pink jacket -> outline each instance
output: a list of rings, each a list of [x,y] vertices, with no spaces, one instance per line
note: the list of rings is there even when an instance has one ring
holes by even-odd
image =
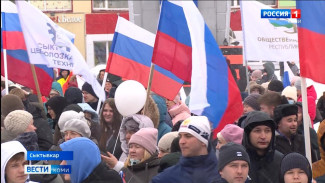
[[[313,124],[313,120],[315,119],[316,115],[316,106],[317,94],[315,90],[313,85],[312,85],[307,88],[307,96],[308,108],[308,112],[311,120],[312,126]],[[302,102],[302,96],[300,95],[297,100],[298,102]]]
[[[184,120],[191,116],[189,108],[186,105],[186,104],[181,101],[180,102],[177,106],[177,104],[174,106],[168,111],[172,119],[173,126],[174,124],[175,126],[175,122],[176,123],[180,120]]]

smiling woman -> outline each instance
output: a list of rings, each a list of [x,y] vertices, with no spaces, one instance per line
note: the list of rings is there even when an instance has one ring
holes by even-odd
[[[143,128],[133,134],[129,142],[129,154],[124,167],[122,170],[125,174],[125,178],[126,182],[137,183],[147,183],[158,173],[159,163],[157,148],[157,139],[158,133],[157,129],[153,128]]]
[[[100,124],[101,134],[99,142],[99,147],[101,151],[106,153],[107,151],[111,153],[118,159],[122,153],[121,144],[118,135],[120,128],[122,117],[117,110],[116,106],[113,98],[109,98],[104,102],[100,115]]]

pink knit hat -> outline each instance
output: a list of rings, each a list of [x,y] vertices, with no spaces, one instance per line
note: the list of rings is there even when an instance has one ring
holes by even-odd
[[[244,130],[238,126],[233,124],[227,124],[220,132],[223,137],[224,138],[226,142],[233,142],[238,144],[242,144],[243,134]]]
[[[146,149],[151,155],[155,153],[157,150],[157,142],[158,130],[154,128],[141,128],[141,129],[131,136],[131,138],[129,142],[129,145],[134,143],[140,145]]]

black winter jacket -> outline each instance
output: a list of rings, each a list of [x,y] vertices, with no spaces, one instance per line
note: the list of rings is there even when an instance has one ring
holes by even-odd
[[[122,170],[124,174],[125,182],[130,183],[149,183],[153,177],[157,175],[159,166],[159,161],[157,152],[148,159],[138,164],[131,166],[126,167],[128,168],[123,168]]]
[[[278,183],[280,174],[279,175],[280,164],[283,157],[283,154],[275,150],[275,124],[271,118],[266,114],[262,112],[258,111],[253,111],[248,114],[245,120],[243,143],[250,158],[250,166],[249,175],[252,183]],[[251,144],[249,139],[249,135],[252,129],[261,125],[271,126],[272,132],[272,137],[269,145],[267,149],[265,155],[261,156],[257,154],[257,149]]]
[[[117,172],[108,168],[102,161],[92,172],[86,179],[81,182],[84,183],[122,183],[122,179],[121,178]]]

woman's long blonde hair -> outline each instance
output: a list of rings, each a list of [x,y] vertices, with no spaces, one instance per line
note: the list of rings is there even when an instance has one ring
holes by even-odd
[[[144,152],[144,156],[142,160],[141,159],[140,163],[150,158],[152,156],[145,148]],[[131,166],[130,161],[130,154],[129,154],[124,164],[124,168],[125,167]]]

